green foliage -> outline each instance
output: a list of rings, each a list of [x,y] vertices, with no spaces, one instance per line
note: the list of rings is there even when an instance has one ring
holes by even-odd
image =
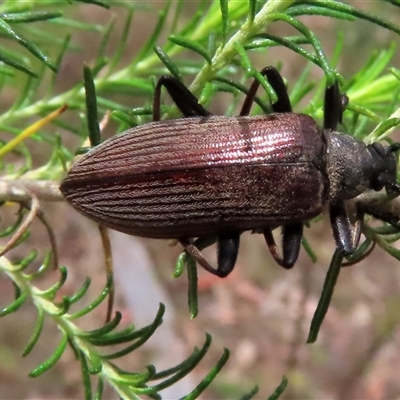
[[[102,291],[87,307],[69,314],[70,306],[85,297],[91,282],[87,280],[73,296],[59,296],[67,277],[67,269],[58,265],[57,250],[51,226],[40,206],[42,200],[59,200],[58,184],[77,149],[67,149],[54,131],[59,127],[79,137],[82,145],[90,131],[92,145],[100,142],[99,117],[111,111],[111,118],[118,132],[151,119],[151,99],[156,75],[169,73],[182,80],[191,81],[190,90],[205,104],[209,103],[217,92],[229,92],[236,98],[238,94],[248,92],[244,78],[258,79],[268,95],[256,98],[255,112],[268,111],[277,96],[254,64],[253,55],[277,46],[285,47],[310,62],[291,90],[292,104],[297,106],[315,89],[303,111],[318,119],[322,117],[322,94],[325,87],[338,79],[351,100],[342,121],[344,128],[366,142],[388,140],[392,129],[400,125],[400,70],[388,67],[397,50],[395,46],[373,51],[365,66],[346,81],[336,69],[344,38],[340,35],[334,57],[326,57],[320,38],[298,17],[306,15],[320,16],[348,21],[363,19],[399,35],[399,26],[339,1],[227,1],[199,2],[198,8],[188,20],[184,18],[185,1],[168,1],[162,11],[151,10],[158,15],[153,32],[137,53],[124,60],[132,24],[142,5],[135,2],[126,2],[117,5],[125,8],[125,20],[117,22],[124,27],[117,45],[109,55],[108,47],[116,22],[111,17],[109,25],[103,26],[79,21],[67,16],[76,3],[55,1],[35,2],[8,0],[0,4],[0,90],[4,93],[12,87],[16,87],[16,94],[12,105],[0,114],[0,127],[7,137],[21,138],[21,125],[25,126],[54,110],[62,110],[65,103],[75,115],[86,113],[88,122],[67,117],[54,119],[49,133],[41,126],[31,130],[14,146],[5,147],[6,139],[2,139],[0,201],[4,208],[7,202],[17,202],[21,207],[15,219],[0,235],[11,239],[1,253],[0,272],[13,282],[16,298],[0,311],[1,318],[15,312],[28,300],[37,308],[37,324],[22,355],[29,355],[43,332],[44,320],[48,317],[63,334],[54,354],[31,372],[30,377],[39,376],[53,366],[70,346],[80,364],[86,399],[100,398],[106,381],[121,398],[137,398],[141,395],[159,396],[159,391],[175,383],[195,368],[212,344],[208,334],[203,347],[194,351],[183,363],[165,371],[157,372],[155,366],[147,366],[145,372],[135,373],[119,369],[112,361],[130,353],[145,343],[162,322],[164,307],[160,309],[152,324],[139,330],[133,326],[117,331],[122,315],[117,312],[112,320],[102,327],[88,331],[81,330],[74,322],[102,303],[111,289],[111,278]],[[66,56],[80,49],[71,42],[71,34],[77,29],[84,33],[95,33],[101,37],[96,57],[84,71],[84,78],[59,94],[55,89],[55,76]],[[47,229],[51,250],[34,273],[27,273],[26,269],[38,256],[35,250],[15,264],[4,254],[10,249],[29,242],[30,224],[38,218]],[[400,253],[391,244],[399,238],[398,229],[386,225],[373,228],[366,224],[364,232],[367,239],[350,263],[361,259],[374,242],[400,261]],[[311,326],[309,341],[314,341],[329,305],[343,257],[335,252],[319,304]],[[197,276],[194,262],[185,252],[177,260],[176,277],[187,267],[189,278],[189,307],[193,319],[197,314]],[[52,149],[48,162],[33,170],[29,141],[42,142],[50,145]],[[215,378],[229,357],[229,352],[224,350],[222,357],[201,382],[185,399],[196,398]],[[54,263],[60,271],[60,280],[47,290],[39,290],[35,283],[45,272]],[[290,26],[296,35],[278,36],[269,32],[270,26],[279,22]],[[119,95],[144,96],[143,106],[132,110]],[[318,85],[311,77],[312,64],[322,70],[326,78]],[[127,346],[122,350],[104,355],[101,346],[114,346],[123,343]],[[175,106],[164,106],[165,118],[172,118],[178,114]],[[270,399],[278,398],[288,383],[285,378]],[[109,7],[113,2],[86,0],[92,6]],[[258,391],[254,390],[241,398],[251,399]],[[92,375],[98,378],[97,389],[92,386]],[[305,243],[308,253],[315,258],[313,250]],[[400,5],[397,1],[387,1],[395,7]],[[199,249],[207,244],[198,242]]]

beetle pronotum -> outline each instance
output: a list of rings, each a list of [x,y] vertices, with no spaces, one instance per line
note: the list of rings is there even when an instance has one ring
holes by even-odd
[[[367,145],[349,136],[335,131],[341,120],[345,96],[340,94],[337,82],[326,89],[323,130],[309,115],[294,113],[282,78],[275,68],[267,67],[261,71],[271,84],[279,99],[273,106],[273,114],[260,116],[248,116],[259,84],[257,80],[252,84],[238,117],[214,116],[201,106],[189,90],[176,77],[162,76],[155,88],[153,115],[154,122],[130,129],[106,141],[89,152],[72,167],[61,186],[61,190],[67,200],[79,211],[96,222],[125,233],[152,238],[177,238],[190,255],[207,270],[223,278],[232,271],[237,258],[240,235],[244,230],[263,232],[272,255],[279,264],[286,268],[292,267],[297,260],[300,249],[304,222],[313,218],[329,206],[332,229],[338,249],[347,255],[355,251],[360,239],[362,221],[367,210],[357,206],[354,218],[347,208],[347,201],[366,191],[384,189],[399,192],[399,186],[396,181],[398,144],[384,147],[378,143]],[[160,121],[161,89],[164,85],[185,118]],[[218,244],[218,265],[215,270],[202,256],[199,248],[213,242],[215,237]],[[278,226],[282,226],[282,256],[278,255],[272,232]]]

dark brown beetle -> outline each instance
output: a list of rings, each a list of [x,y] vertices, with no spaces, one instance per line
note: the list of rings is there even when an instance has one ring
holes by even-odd
[[[119,231],[134,235],[153,238],[177,238],[188,252],[206,269],[221,277],[227,276],[235,266],[239,245],[239,238],[242,231],[251,230],[263,233],[273,256],[280,265],[290,269],[298,258],[304,222],[318,216],[328,204],[334,237],[338,248],[345,254],[352,254],[358,245],[364,213],[369,211],[357,207],[354,213],[348,211],[346,201],[370,189],[378,191],[384,188],[400,192],[396,180],[398,144],[385,147],[377,143],[367,146],[363,143],[335,130],[341,119],[346,97],[340,94],[337,82],[325,91],[324,126],[321,130],[309,115],[293,113],[283,80],[275,68],[268,67],[261,71],[268,79],[278,96],[278,100],[273,106],[273,115],[248,117],[259,83],[255,81],[249,91],[239,117],[213,116],[199,104],[197,100],[183,84],[171,76],[163,76],[156,85],[154,101],[154,122],[130,129],[106,141],[82,157],[71,169],[61,186],[61,190],[67,200],[79,211],[92,220]],[[185,118],[160,122],[160,99],[162,85],[166,88]],[[199,250],[218,241],[218,268],[211,267]],[[272,232],[277,226],[282,226],[282,258],[278,254]]]

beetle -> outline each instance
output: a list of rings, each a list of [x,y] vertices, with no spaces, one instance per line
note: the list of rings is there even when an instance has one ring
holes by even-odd
[[[347,97],[340,93],[337,81],[325,91],[323,129],[310,116],[293,112],[283,78],[273,66],[261,70],[279,98],[272,106],[272,115],[248,116],[260,82],[255,80],[248,91],[239,117],[213,116],[178,79],[167,75],[161,77],[155,88],[153,108],[153,122],[132,128],[104,142],[87,153],[70,169],[60,188],[64,196],[71,205],[89,218],[108,227],[131,235],[163,239],[178,239],[188,254],[207,270],[220,277],[226,277],[232,270],[236,262],[241,233],[248,230],[263,233],[270,251],[277,263],[286,268],[292,267],[297,260],[302,240],[303,224],[329,207],[331,224],[337,247],[345,256],[355,251],[359,242],[364,215],[368,210],[358,205],[349,208],[349,201],[367,190],[400,192],[396,179],[398,143],[385,147],[378,143],[368,145],[336,130],[341,120]],[[160,120],[162,86],[166,89],[185,118],[171,120]],[[218,245],[217,268],[212,267],[202,255],[201,250],[216,241]],[[282,256],[278,251],[271,231],[282,226]]]

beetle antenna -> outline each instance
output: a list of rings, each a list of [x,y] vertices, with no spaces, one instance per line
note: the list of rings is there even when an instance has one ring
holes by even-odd
[[[389,194],[400,194],[400,185],[396,183],[387,183],[385,186],[388,193]]]
[[[395,143],[390,145],[388,148],[388,153],[392,152],[396,152],[400,150],[400,141],[399,143]]]

